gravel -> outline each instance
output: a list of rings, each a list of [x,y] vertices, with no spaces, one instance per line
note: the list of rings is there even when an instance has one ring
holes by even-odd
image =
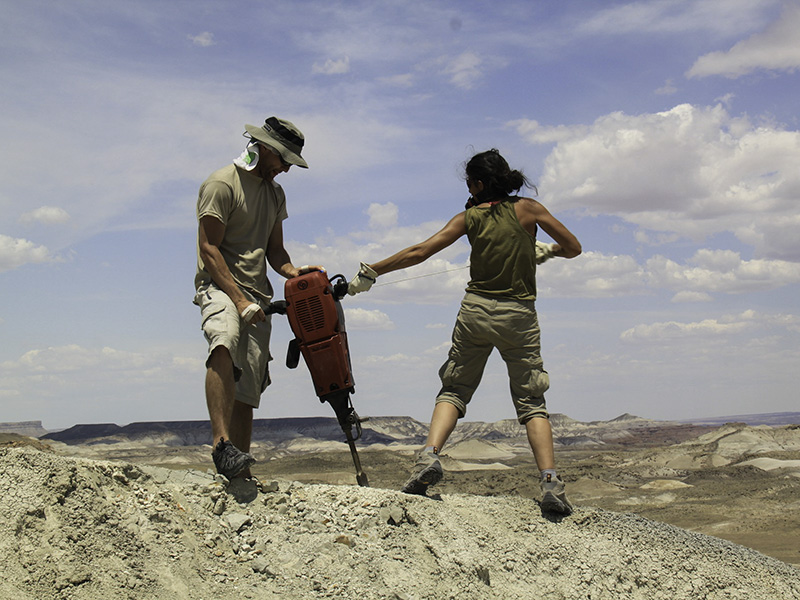
[[[543,516],[536,501],[517,497],[486,497],[458,494],[422,498],[382,489],[269,481],[257,489],[254,484],[228,482],[209,473],[163,469],[116,462],[63,457],[31,447],[0,449],[0,558],[4,572],[0,585],[0,599],[158,599],[229,600],[245,598],[317,599],[340,598],[393,600],[444,599],[670,599],[783,600],[800,599],[800,570],[740,545],[635,516],[580,506],[570,518],[558,519]]]

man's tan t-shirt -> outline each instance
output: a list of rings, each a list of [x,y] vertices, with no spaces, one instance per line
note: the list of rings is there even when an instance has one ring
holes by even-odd
[[[226,228],[220,251],[235,281],[242,287],[257,297],[269,302],[273,296],[273,289],[267,277],[266,251],[269,238],[275,225],[288,217],[284,191],[277,183],[266,181],[231,164],[212,173],[201,185],[197,205],[197,215],[198,221],[205,216],[213,216],[222,222]],[[195,283],[196,288],[211,282],[211,276],[205,268],[198,251],[198,262]]]

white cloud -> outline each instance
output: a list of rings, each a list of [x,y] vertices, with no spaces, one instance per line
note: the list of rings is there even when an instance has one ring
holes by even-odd
[[[653,0],[628,2],[614,5],[594,13],[577,27],[578,32],[585,33],[610,35],[629,34],[638,35],[652,33],[683,34],[687,32],[700,32],[722,36],[736,35],[750,30],[754,24],[762,20],[764,12],[774,0],[755,2],[748,0],[695,0],[691,2],[675,2],[671,0]]]
[[[573,260],[551,260],[537,268],[537,284],[540,297],[609,298],[655,294],[661,291],[672,292],[674,303],[710,301],[712,294],[736,294],[777,289],[800,283],[800,263],[777,259],[743,259],[737,251],[702,248],[686,260],[681,262],[660,254],[647,258],[623,254],[610,254],[589,250]],[[382,275],[370,291],[348,299],[348,303],[374,302],[390,304],[457,304],[469,279],[468,262],[468,243],[463,239],[423,263],[411,268]],[[428,237],[441,226],[437,222],[413,227],[370,228],[367,232],[336,233],[313,245],[289,244],[290,254],[305,262],[322,255],[329,269],[341,269],[344,264],[355,273],[359,261],[375,262]],[[387,206],[374,204],[376,213]],[[663,245],[675,240],[663,239]]]
[[[401,88],[409,88],[413,86],[415,81],[414,75],[410,73],[405,73],[384,77],[377,78],[379,79],[377,80],[390,86]]]
[[[197,35],[191,35],[187,36],[190,41],[195,45],[203,47],[207,47],[211,46],[215,44],[214,37],[213,33],[205,31]]]
[[[369,355],[361,358],[361,362],[365,367],[382,366],[395,364],[399,364],[405,366],[412,364],[418,364],[422,361],[420,356],[412,356],[401,353],[397,353],[388,356],[376,355]]]
[[[550,261],[537,268],[537,283],[541,297],[573,297],[596,298],[651,294],[661,290],[674,291],[673,302],[698,302],[711,300],[710,293],[739,294],[749,292],[776,289],[800,283],[800,264],[781,260],[743,260],[739,254],[731,251],[702,249],[683,264],[658,254],[641,264],[631,255],[608,255],[592,251],[584,252],[580,257],[567,261]]]
[[[0,272],[7,271],[21,266],[25,264],[46,262],[54,260],[49,250],[45,246],[37,245],[25,239],[15,238],[0,234]]]
[[[507,126],[514,128],[526,141],[532,144],[548,144],[560,142],[575,137],[578,133],[578,129],[563,125],[553,127],[549,126],[543,126],[535,120],[523,119],[508,122]]]
[[[70,220],[70,214],[60,207],[44,206],[21,215],[19,219],[22,224],[30,224],[36,222],[49,225],[54,224],[59,224],[64,223]]]
[[[24,375],[37,374],[53,375],[82,372],[98,374],[102,372],[107,374],[127,372],[130,376],[134,377],[145,372],[152,374],[178,368],[193,370],[199,370],[204,362],[200,359],[191,359],[179,357],[166,357],[157,353],[138,353],[118,350],[110,347],[88,348],[75,344],[31,350],[22,355],[18,360],[0,363],[0,369],[7,372],[15,371]]]
[[[348,299],[348,303],[375,302],[390,304],[447,304],[460,299],[468,279],[467,262],[469,247],[464,237],[421,264],[381,276],[371,290]],[[338,231],[327,231],[311,245],[288,241],[287,248],[297,264],[314,263],[314,257],[324,257],[323,262],[330,272],[343,271],[354,274],[360,261],[372,263],[385,258],[404,248],[428,238],[443,226],[443,222],[431,221],[412,226],[400,226],[384,227],[372,222],[368,231],[356,231],[345,233]],[[374,215],[394,217],[390,203],[382,205],[374,204]]]
[[[656,344],[674,341],[689,340],[698,340],[704,342],[708,342],[710,338],[729,338],[737,334],[756,331],[762,332],[768,328],[789,329],[794,332],[800,331],[800,318],[794,315],[778,314],[764,314],[751,310],[747,310],[740,314],[723,316],[717,319],[713,318],[695,322],[682,322],[674,321],[658,322],[650,324],[641,324],[622,332],[620,339],[625,342]]]
[[[776,260],[742,260],[739,254],[731,251],[702,249],[698,251],[689,261],[689,265],[681,265],[663,256],[655,256],[646,262],[649,283],[655,287],[683,291],[739,293],[775,289],[800,282],[800,264],[791,262]]]
[[[781,16],[765,30],[750,37],[736,44],[726,52],[713,52],[700,57],[686,74],[688,78],[720,75],[731,78],[737,78],[760,69],[792,72],[800,67],[800,10],[800,6],[795,2],[787,4]]]
[[[594,298],[644,294],[649,293],[646,283],[647,279],[645,270],[632,256],[618,255],[607,255],[593,251],[587,251],[577,258],[569,260],[551,260],[537,268],[537,284],[539,296],[548,297],[589,297]]]
[[[709,294],[704,292],[688,291],[679,291],[673,296],[672,301],[674,303],[709,302],[713,301],[713,297]]]
[[[24,398],[24,404],[15,407],[14,419],[40,418],[57,426],[68,426],[76,422],[124,422],[132,420],[152,420],[155,414],[164,414],[163,398],[168,397],[175,400],[166,410],[174,418],[186,418],[194,409],[194,401],[181,395],[186,387],[197,387],[196,393],[202,394],[202,378],[204,371],[204,357],[181,356],[171,351],[158,349],[141,352],[124,351],[109,347],[89,347],[73,344],[33,349],[15,359],[0,362],[0,397]],[[93,384],[87,387],[87,381]]]
[[[348,55],[340,59],[327,59],[323,64],[314,63],[312,67],[312,73],[317,74],[334,75],[345,74],[350,71],[350,60]]]
[[[741,241],[755,245],[760,256],[800,260],[800,247],[790,241],[797,227],[800,192],[800,132],[785,130],[770,124],[755,125],[746,118],[730,116],[722,106],[700,107],[683,104],[664,112],[631,116],[623,113],[611,113],[596,120],[590,127],[576,126],[560,133],[561,138],[546,160],[539,187],[545,204],[556,209],[574,208],[593,214],[611,214],[658,234],[676,234],[698,240],[719,232],[734,232]]]
[[[381,330],[385,331],[395,329],[395,325],[387,314],[378,310],[368,310],[360,308],[345,308],[345,314],[346,326],[348,330]]]
[[[73,344],[30,350],[17,359],[0,363],[0,367],[5,393],[16,393],[22,396],[49,397],[58,395],[71,396],[85,387],[87,379],[93,381],[98,390],[124,386],[127,390],[127,396],[152,393],[152,389],[162,384],[174,384],[176,380],[185,379],[187,373],[200,377],[204,369],[202,358],[182,357],[162,352],[150,352],[142,353],[122,351],[108,347],[92,348]]]
[[[457,87],[464,89],[471,89],[476,86],[483,75],[483,70],[484,62],[476,53],[467,51],[454,58],[448,59],[443,71],[445,74],[450,76],[450,82]]]
[[[682,323],[673,321],[656,323],[649,325],[638,325],[622,333],[620,337],[623,341],[630,342],[644,341],[648,342],[657,341],[662,342],[668,340],[690,338],[699,338],[705,340],[710,336],[718,336],[741,332],[745,329],[752,327],[752,323],[739,322],[735,323],[721,323],[714,319],[709,319],[700,322],[690,323]]]
[[[678,241],[681,236],[677,233],[668,233],[647,231],[639,229],[634,234],[634,238],[638,243],[650,246],[659,246],[672,243]]]
[[[368,106],[366,101],[355,111],[330,107],[323,108],[298,115],[295,121],[302,129],[308,141],[308,148],[302,155],[307,157],[315,176],[328,178],[332,175],[339,176],[346,172],[352,175],[354,167],[365,169],[385,163],[397,163],[397,147],[405,147],[421,134],[408,125],[395,125],[391,119],[380,117],[383,108]],[[358,118],[358,127],[353,127],[354,118]]]
[[[673,80],[669,78],[662,87],[656,89],[654,94],[661,95],[670,95],[674,94],[678,91],[674,84]]]
[[[369,226],[374,229],[379,228],[388,228],[396,226],[398,218],[398,206],[390,202],[385,204],[371,203],[366,211],[369,217]]]
[[[423,351],[423,354],[427,356],[446,356],[448,351],[452,345],[452,341],[448,340],[427,349]]]
[[[551,260],[537,268],[537,284],[540,298],[613,298],[671,292],[673,303],[708,302],[714,294],[739,294],[779,289],[800,283],[800,263],[781,259],[752,258],[745,260],[739,252],[701,247],[686,260],[678,260],[663,254],[651,256],[612,254],[589,250],[573,260]],[[303,262],[309,262],[316,256],[323,256],[329,269],[344,269],[354,273],[360,261],[376,262],[404,248],[427,238],[443,225],[439,222],[430,222],[411,227],[398,227],[399,210],[395,205],[373,203],[367,211],[371,218],[368,231],[330,232],[313,245],[289,244],[290,254]],[[375,302],[389,304],[457,304],[469,279],[468,263],[469,245],[463,238],[416,267],[382,275],[370,291],[348,299],[348,303]],[[636,230],[633,238],[640,244],[664,246],[666,250],[680,237],[675,233],[655,233]],[[787,235],[785,243],[792,244],[793,235]]]

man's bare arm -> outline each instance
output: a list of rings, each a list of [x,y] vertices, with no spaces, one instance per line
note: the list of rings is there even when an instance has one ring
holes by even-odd
[[[252,303],[244,295],[235,281],[219,249],[225,235],[225,225],[215,217],[208,215],[201,218],[199,225],[198,237],[200,258],[215,284],[229,296],[234,303],[240,315]],[[266,319],[262,311],[260,315],[254,319],[260,321]]]

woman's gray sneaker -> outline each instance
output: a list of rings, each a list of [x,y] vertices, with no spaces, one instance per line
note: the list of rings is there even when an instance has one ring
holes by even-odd
[[[566,496],[565,491],[565,484],[557,477],[547,474],[541,483],[542,498],[541,503],[541,508],[543,512],[550,512],[567,516],[573,512],[573,508]]]
[[[437,483],[443,478],[443,471],[437,454],[429,450],[423,450],[418,456],[411,476],[401,489],[402,492],[410,494],[425,495],[428,487]]]

